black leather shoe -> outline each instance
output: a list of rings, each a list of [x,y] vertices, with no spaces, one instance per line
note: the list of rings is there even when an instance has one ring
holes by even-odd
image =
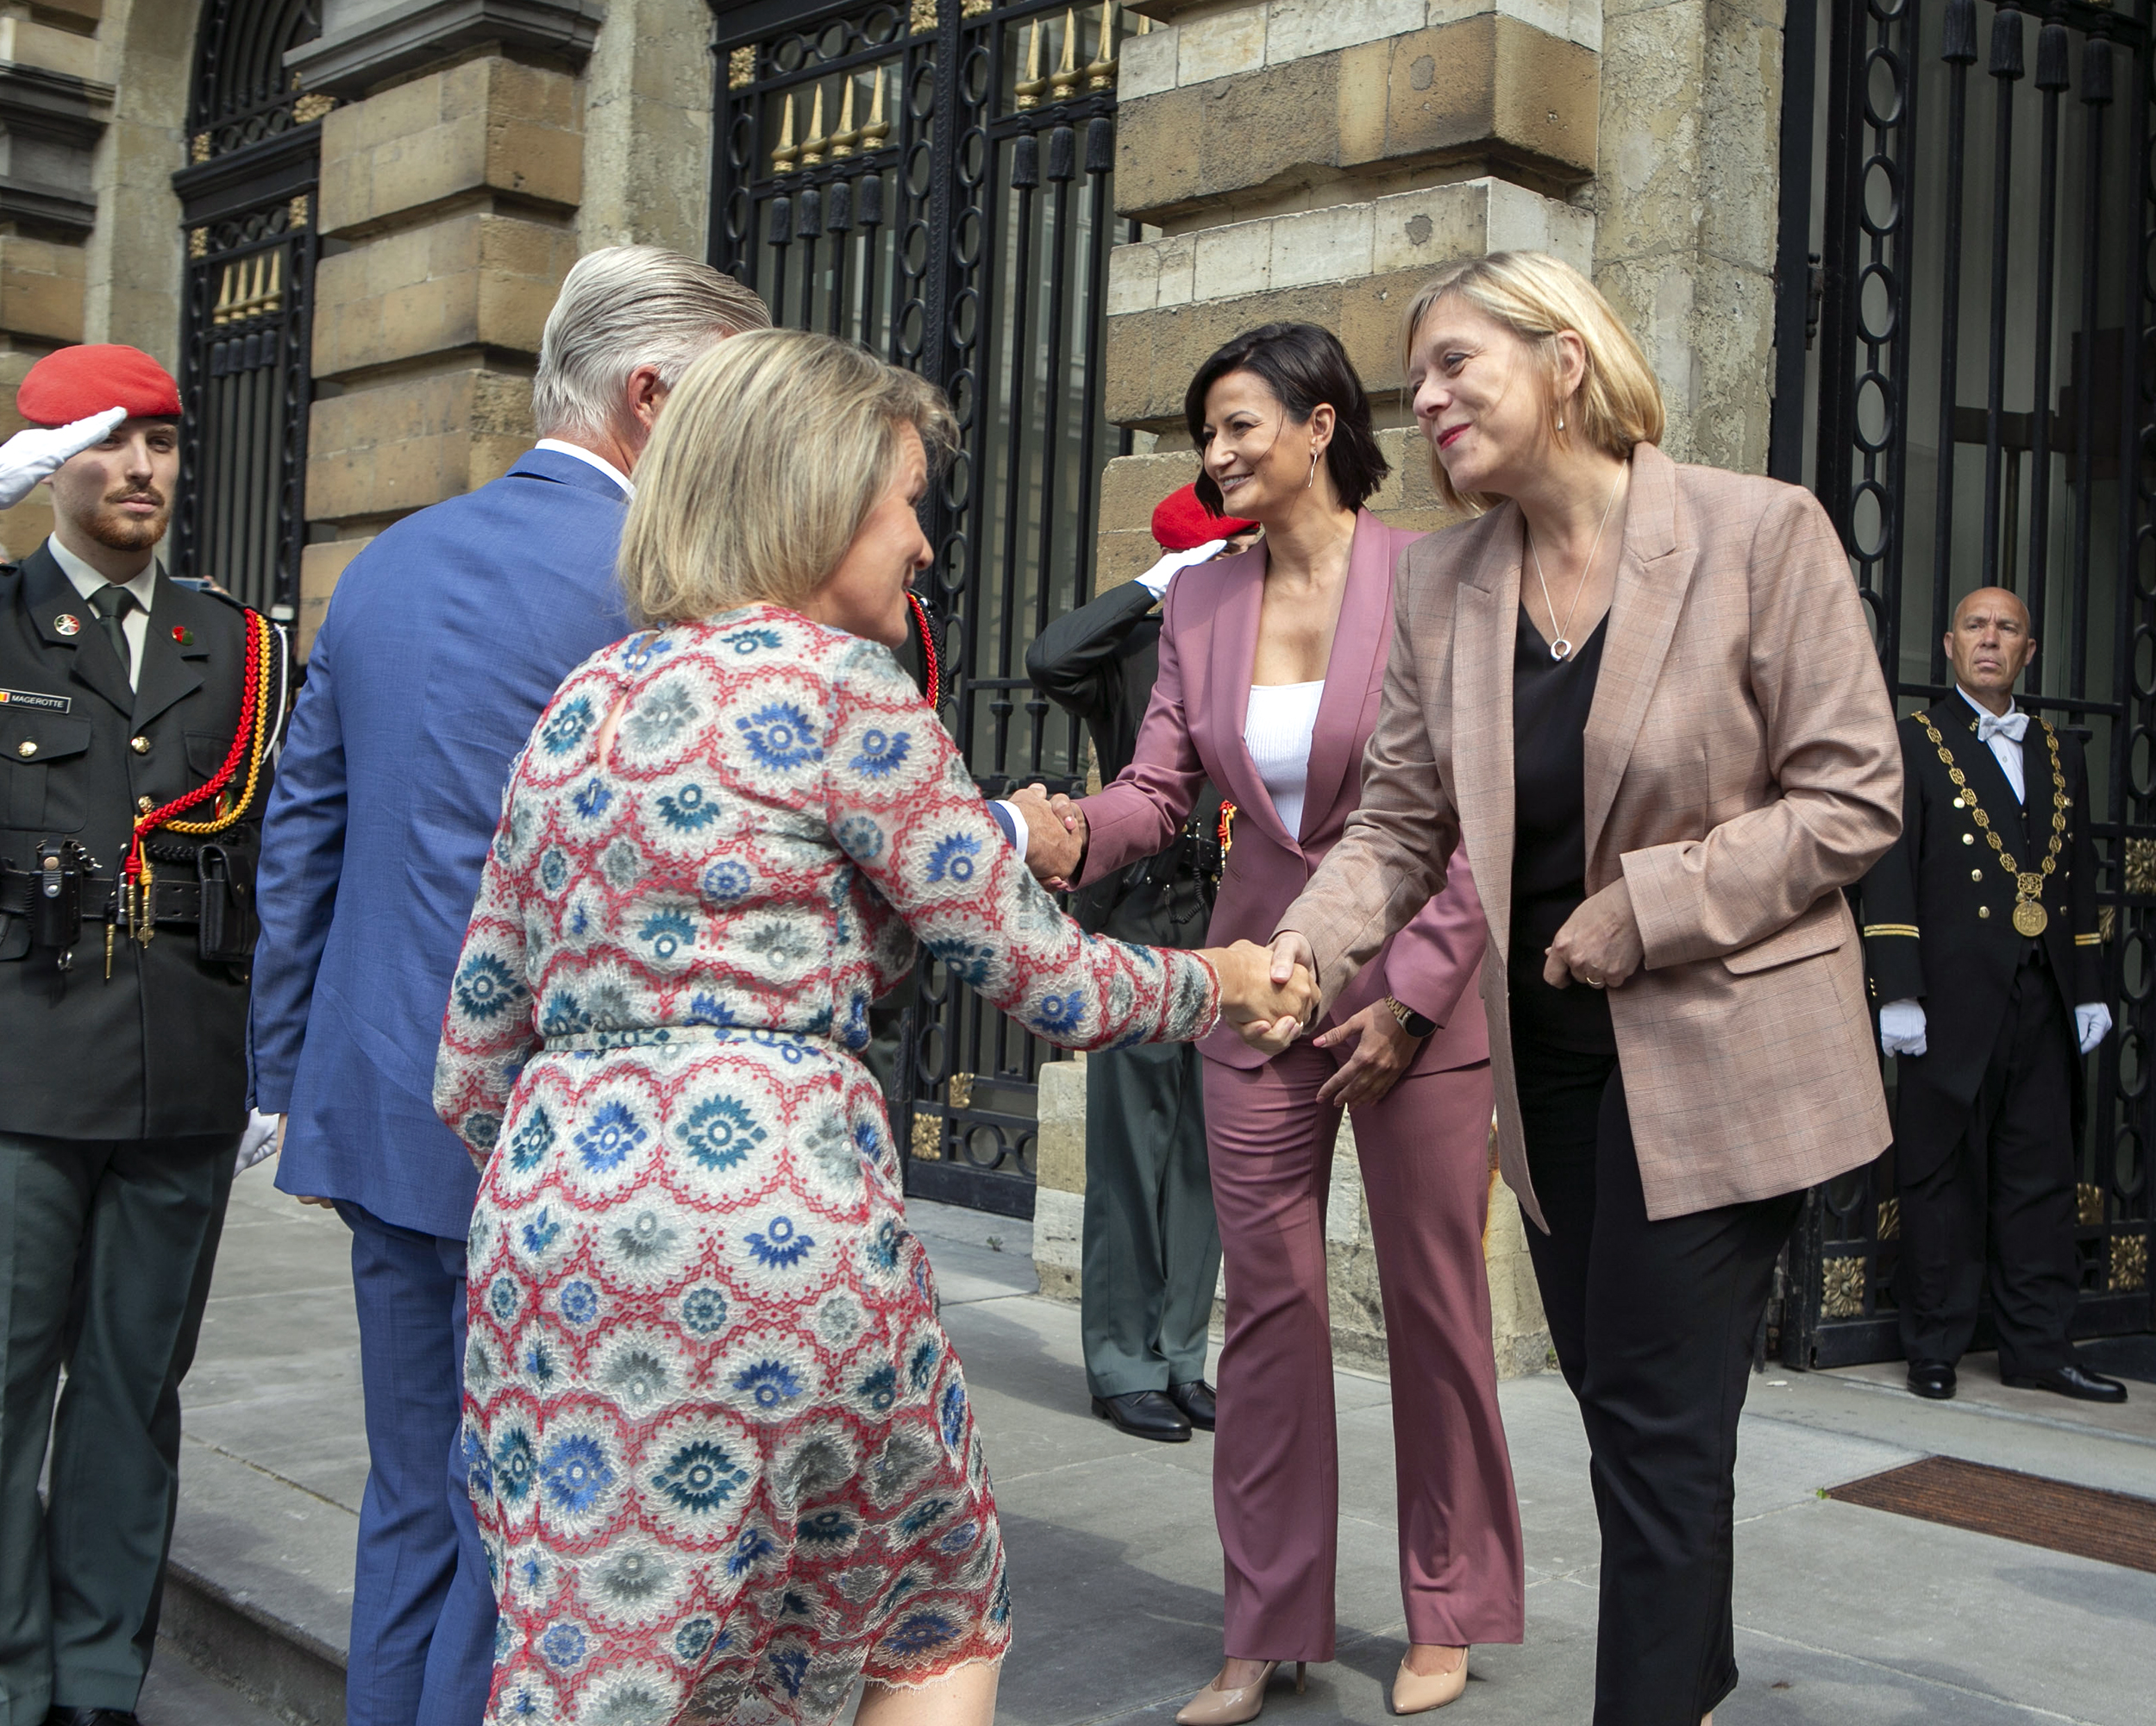
[[[1150,1389],[1108,1397],[1095,1396],[1091,1400],[1094,1412],[1131,1436],[1166,1443],[1184,1443],[1191,1438],[1192,1424],[1165,1392]]]
[[[1918,1360],[1909,1362],[1908,1369],[1908,1387],[1914,1394],[1929,1400],[1946,1400],[1954,1396],[1957,1387],[1956,1368],[1952,1365],[1942,1361]]]
[[[2043,1390],[2078,1400],[2121,1405],[2128,1400],[2124,1383],[2090,1371],[2077,1362],[2069,1362],[2048,1371],[2033,1375],[2002,1375],[2003,1384],[2013,1387]]]
[[[1215,1428],[1215,1394],[1213,1387],[1203,1379],[1180,1384],[1170,1384],[1167,1393],[1169,1399],[1188,1418],[1193,1428],[1212,1432]]]
[[[46,1726],[139,1726],[137,1716],[132,1711],[90,1707],[66,1707],[54,1705],[47,1715]]]

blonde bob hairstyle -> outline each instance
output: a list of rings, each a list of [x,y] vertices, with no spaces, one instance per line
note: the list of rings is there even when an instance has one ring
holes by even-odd
[[[1581,438],[1625,461],[1639,442],[1659,443],[1666,422],[1660,387],[1636,340],[1595,286],[1569,264],[1541,252],[1509,250],[1449,264],[1419,292],[1407,311],[1402,334],[1403,372],[1410,363],[1421,325],[1438,302],[1455,295],[1507,329],[1533,350],[1543,371],[1546,436],[1559,446]],[[1575,333],[1584,348],[1585,369],[1576,394],[1563,403],[1556,399],[1559,335]],[[1436,489],[1450,506],[1481,512],[1503,500],[1492,494],[1457,493],[1433,447],[1430,464]]]
[[[761,330],[727,337],[694,361],[668,397],[636,472],[636,495],[629,508],[617,562],[619,581],[632,617],[643,625],[661,626],[761,601],[796,608],[836,569],[873,508],[894,480],[906,425],[919,432],[933,475],[956,444],[956,425],[942,392],[916,376],[885,363],[856,344],[801,330]]]

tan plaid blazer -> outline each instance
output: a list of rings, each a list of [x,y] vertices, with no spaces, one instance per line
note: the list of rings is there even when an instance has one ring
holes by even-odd
[[[1647,444],[1638,448],[1613,608],[1585,739],[1586,885],[1591,894],[1624,874],[1644,936],[1645,966],[1609,998],[1649,1215],[1658,1219],[1802,1189],[1871,1160],[1891,1138],[1871,1038],[1860,944],[1842,894],[1897,837],[1902,806],[1902,760],[1890,704],[1844,550],[1817,501],[1796,486],[1670,461]],[[1509,1033],[1507,969],[1514,819],[1512,669],[1520,602],[1523,526],[1509,502],[1473,523],[1423,538],[1406,552],[1395,587],[1395,626],[1379,719],[1367,747],[1360,809],[1280,925],[1312,942],[1327,1005],[1383,941],[1440,888],[1463,832],[1485,911],[1489,949],[1481,976],[1492,1051],[1502,1171],[1529,1214],[1542,1224],[1524,1152]]]

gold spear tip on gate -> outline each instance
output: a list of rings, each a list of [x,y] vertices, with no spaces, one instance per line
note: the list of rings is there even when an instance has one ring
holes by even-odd
[[[803,168],[820,165],[824,159],[824,149],[827,141],[823,135],[823,111],[824,89],[820,81],[814,89],[808,135],[804,137],[800,145],[799,161]]]
[[[868,119],[862,132],[862,147],[870,150],[878,147],[887,135],[890,129],[884,114],[884,67],[880,66],[872,69],[872,92]]]
[[[1104,91],[1112,87],[1118,66],[1118,58],[1114,51],[1113,21],[1114,0],[1105,0],[1101,6],[1094,59],[1085,67],[1087,88],[1094,91]]]
[[[851,156],[860,135],[853,122],[856,82],[854,74],[848,73],[843,79],[838,126],[831,136],[830,155],[834,161]]]
[[[793,141],[794,100],[793,92],[788,91],[784,97],[780,138],[770,157],[774,174],[785,174],[793,171],[798,150]]]
[[[1075,55],[1077,31],[1075,7],[1067,9],[1061,61],[1058,70],[1050,81],[1050,96],[1053,100],[1066,99],[1075,91],[1079,80]]]
[[[1037,106],[1042,93],[1046,88],[1046,82],[1041,74],[1041,44],[1042,22],[1037,18],[1028,24],[1025,78],[1015,85],[1015,106],[1020,110],[1029,110]]]

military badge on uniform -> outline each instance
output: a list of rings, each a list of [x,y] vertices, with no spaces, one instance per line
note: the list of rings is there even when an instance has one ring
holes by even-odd
[[[56,632],[63,637],[71,637],[78,634],[81,627],[80,620],[71,613],[61,613],[54,618],[53,626]]]

